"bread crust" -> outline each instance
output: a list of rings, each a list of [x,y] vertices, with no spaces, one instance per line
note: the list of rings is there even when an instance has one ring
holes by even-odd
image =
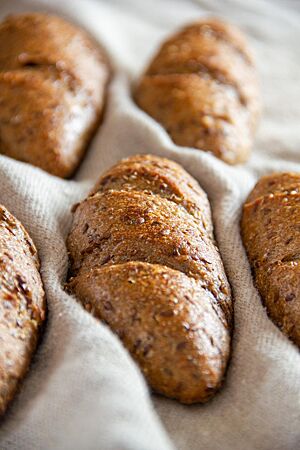
[[[176,144],[200,149],[211,152],[219,158],[230,164],[244,162],[248,157],[260,110],[260,105],[258,83],[252,55],[244,37],[238,29],[217,19],[206,19],[186,27],[164,42],[139,82],[135,92],[135,98],[138,105],[164,126]]]
[[[250,194],[244,205],[241,223],[242,236],[257,287],[264,303],[271,318],[278,326],[294,343],[300,347],[300,280],[299,276],[300,244],[300,230],[299,226],[300,204],[300,175],[292,173],[279,173],[262,177],[258,182]]]
[[[160,157],[145,155],[141,156],[137,155],[132,157],[128,160],[123,160],[122,165],[118,164],[109,169],[96,185],[92,193],[103,192],[111,190],[142,191],[158,195],[171,201],[183,207],[190,214],[201,221],[203,228],[211,238],[213,236],[210,206],[206,195],[194,178],[189,175],[180,165],[172,161]]]
[[[0,24],[0,152],[13,158],[33,164],[55,175],[62,177],[70,177],[78,166],[89,142],[102,116],[110,70],[107,57],[103,49],[82,30],[58,17],[40,13],[29,13],[10,16]]]
[[[70,285],[86,309],[105,321],[120,337],[141,368],[149,383],[157,392],[179,400],[184,403],[204,402],[209,399],[220,385],[227,364],[229,340],[228,330],[215,312],[213,304],[214,300],[196,280],[166,266],[141,262],[129,262],[101,268],[93,268],[86,273],[81,272]]]
[[[71,230],[67,242],[71,263],[70,277],[68,287],[89,311],[107,323],[120,338],[139,364],[149,383],[155,391],[185,403],[205,402],[220,388],[229,359],[232,322],[232,301],[230,288],[219,253],[213,238],[210,208],[206,195],[197,183],[178,165],[165,159],[147,155],[133,157],[123,161],[107,171],[101,178],[87,199],[76,206]]]
[[[39,271],[39,262],[36,249],[30,237],[22,225],[4,207],[0,205],[0,263],[1,267],[0,276],[0,334],[1,338],[0,355],[0,416],[4,413],[9,403],[14,396],[20,382],[26,373],[37,344],[41,328],[46,316],[46,305],[44,291]]]

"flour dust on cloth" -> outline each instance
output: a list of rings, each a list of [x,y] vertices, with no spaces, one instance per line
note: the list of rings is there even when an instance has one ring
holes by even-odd
[[[36,9],[56,12],[84,26],[107,47],[115,67],[115,76],[111,84],[105,120],[74,180],[61,180],[26,164],[0,155],[0,201],[26,226],[38,248],[42,266],[42,275],[47,293],[49,316],[44,338],[20,392],[0,426],[0,450],[61,450],[168,450],[176,448],[180,450],[294,450],[300,447],[300,353],[268,318],[255,289],[239,232],[241,204],[259,176],[274,171],[300,171],[300,49],[300,13],[295,2],[225,0],[196,1],[160,0],[145,1],[133,0],[46,2],[0,0],[0,15]],[[93,318],[62,289],[67,270],[67,256],[65,241],[71,222],[70,206],[84,197],[102,171],[121,158],[136,153],[151,153],[168,157],[180,163],[197,179],[208,194],[212,206],[216,236],[235,298],[235,326],[232,357],[223,390],[205,405],[185,406],[158,396],[150,396],[140,372],[118,340],[108,328]],[[175,146],[161,126],[136,107],[131,98],[131,89],[135,79],[163,39],[180,26],[207,14],[223,17],[240,26],[247,34],[255,52],[262,83],[264,114],[250,161],[244,166],[230,167],[207,153]]]

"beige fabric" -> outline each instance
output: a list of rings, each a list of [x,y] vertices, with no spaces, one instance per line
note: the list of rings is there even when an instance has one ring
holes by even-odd
[[[42,273],[48,297],[49,315],[45,336],[34,363],[18,397],[0,427],[0,450],[26,449],[107,449],[166,450],[172,447],[158,419],[159,415],[175,446],[181,450],[272,450],[292,450],[300,448],[300,354],[269,320],[253,285],[249,268],[239,235],[240,206],[259,175],[277,170],[300,170],[300,46],[300,11],[294,1],[268,1],[216,0],[192,2],[178,0],[152,1],[126,0],[57,2],[41,3],[37,7],[60,12],[84,25],[107,46],[116,66],[116,76],[111,86],[105,121],[75,179],[70,181],[60,180],[28,165],[0,156],[0,201],[25,224],[38,247],[42,265]],[[223,390],[209,403],[203,406],[185,407],[163,398],[153,397],[155,413],[141,375],[121,345],[108,329],[92,318],[70,297],[63,293],[62,286],[67,270],[67,256],[64,242],[71,222],[70,206],[83,197],[104,169],[125,155],[147,152],[166,156],[180,163],[197,178],[208,194],[212,204],[216,235],[235,297],[235,327],[232,358]],[[177,26],[208,12],[227,18],[241,26],[248,34],[255,50],[262,79],[264,114],[250,163],[241,167],[231,167],[200,151],[176,147],[162,128],[134,105],[130,97],[130,84],[161,40]],[[32,9],[32,1],[1,0],[0,13]]]

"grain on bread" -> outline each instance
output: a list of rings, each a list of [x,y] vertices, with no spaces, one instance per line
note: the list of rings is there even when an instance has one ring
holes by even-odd
[[[149,383],[155,391],[185,403],[203,402],[208,400],[221,385],[229,358],[232,321],[232,302],[230,289],[219,253],[213,237],[210,207],[205,193],[196,182],[182,167],[166,159],[153,156],[135,156],[121,162],[106,172],[88,197],[74,208],[74,219],[67,243],[71,262],[71,275],[67,288],[81,301],[86,309],[105,322],[116,332],[140,366]]]
[[[1,267],[0,276],[0,337],[1,341],[0,350],[0,416],[4,413],[9,403],[12,399],[29,366],[33,354],[37,345],[41,327],[45,319],[46,309],[44,290],[39,272],[39,262],[36,249],[30,237],[18,220],[13,217],[4,207],[0,205],[0,263]]]
[[[60,177],[70,177],[78,166],[103,113],[107,83],[110,71],[106,54],[103,49],[78,27],[56,16],[39,13],[29,13],[9,16],[0,24],[0,152],[16,159],[30,163]]]
[[[300,175],[295,173],[276,173],[261,178],[250,194],[244,205],[241,226],[243,240],[254,276],[255,282],[264,303],[271,318],[278,326],[294,343],[300,347],[300,225]]]
[[[217,19],[204,19],[184,28],[164,42],[138,83],[134,95],[138,105],[162,124],[177,145],[191,147],[211,152],[219,158],[230,164],[240,163],[248,158],[260,108],[258,83],[252,55],[245,38],[241,32],[233,26]]]

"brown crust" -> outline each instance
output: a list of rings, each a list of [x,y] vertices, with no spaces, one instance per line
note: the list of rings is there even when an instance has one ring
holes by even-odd
[[[275,174],[268,175],[261,178],[249,195],[247,199],[246,203],[250,203],[256,200],[260,197],[277,194],[293,194],[300,193],[299,174],[295,173],[273,173]]]
[[[210,298],[206,290],[202,289],[199,283],[181,272],[162,265],[137,262],[130,262],[123,264],[117,264],[110,267],[92,269],[86,274],[81,272],[70,285],[86,309],[98,317],[103,318],[118,335],[141,367],[151,386],[158,392],[186,403],[208,400],[220,384],[227,364],[229,340],[228,331],[215,312],[213,305],[214,298]]]
[[[211,222],[212,223],[210,207],[207,197],[199,185],[179,164],[161,157],[144,155],[142,156],[134,156],[127,160],[123,160],[122,164],[117,164],[103,174],[101,178],[94,188],[93,193],[111,190],[141,191],[156,194],[173,202],[181,206],[190,214],[201,221],[204,230],[213,238]]]
[[[104,106],[106,88],[110,71],[107,58],[103,49],[96,44],[84,31],[56,16],[38,13],[29,13],[9,17],[0,24],[0,124],[0,152],[12,157],[33,164],[59,177],[68,177],[75,171],[86,149],[88,143],[101,117]]]
[[[70,254],[72,275],[67,286],[90,311],[109,324],[122,340],[137,361],[154,390],[186,403],[205,402],[220,387],[229,357],[232,320],[232,303],[230,289],[218,250],[214,242],[210,210],[206,195],[195,181],[178,165],[166,159],[150,156],[138,156],[122,161],[104,174],[88,198],[76,207],[72,226],[67,243]]]
[[[233,164],[245,161],[248,157],[255,127],[260,108],[257,78],[251,53],[241,32],[233,26],[215,19],[201,21],[186,27],[170,38],[163,44],[139,82],[135,95],[138,105],[163,125],[169,133],[176,144],[200,149],[211,152],[227,163]]]
[[[0,263],[1,267],[0,276],[0,334],[1,338],[0,355],[0,416],[4,413],[9,403],[12,399],[20,382],[26,373],[32,356],[35,350],[42,324],[45,319],[46,309],[45,297],[42,283],[39,272],[39,263],[36,248],[24,228],[4,207],[0,205]]]
[[[281,174],[274,174],[261,178],[249,196],[244,205],[241,226],[243,240],[255,278],[255,282],[270,316],[280,329],[300,347],[300,279],[299,275],[300,247],[300,230],[299,226],[300,208],[300,174],[283,173]]]

